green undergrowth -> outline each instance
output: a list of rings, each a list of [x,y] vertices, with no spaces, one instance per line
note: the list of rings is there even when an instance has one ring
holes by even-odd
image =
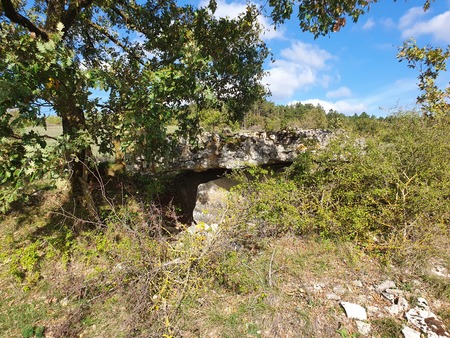
[[[378,135],[358,138],[347,133],[339,135],[324,150],[307,152],[299,156],[294,164],[283,173],[270,173],[267,169],[253,168],[246,175],[238,173],[233,176],[239,183],[234,189],[238,200],[229,216],[232,223],[244,232],[259,236],[268,237],[291,232],[300,235],[316,234],[325,239],[352,241],[368,252],[387,260],[402,260],[411,261],[414,256],[419,260],[441,252],[448,240],[450,213],[450,145],[448,136],[450,132],[448,121],[435,122],[406,116],[397,120]]]
[[[391,278],[406,292],[412,305],[417,297],[426,297],[443,320],[449,325],[449,292],[447,278],[430,274],[429,266],[437,262],[448,270],[450,266],[448,259],[449,181],[448,126],[405,117],[399,124],[377,136],[358,139],[347,134],[337,139],[325,149],[305,153],[284,173],[271,173],[265,169],[251,168],[246,175],[239,173],[232,174],[238,183],[230,197],[227,216],[216,232],[199,223],[196,233],[187,232],[184,224],[171,224],[178,232],[168,231],[168,210],[130,192],[118,204],[113,197],[101,209],[101,223],[89,223],[77,218],[67,206],[68,191],[61,186],[40,190],[39,195],[0,217],[0,337],[284,337],[358,337],[354,321],[347,319],[338,303],[323,296],[335,286],[343,286],[342,300],[357,302],[368,291],[350,284],[358,279],[367,287]],[[375,337],[394,337],[405,322],[402,318],[370,319]]]
[[[328,300],[311,289],[318,283],[331,290],[334,285],[347,285],[352,280],[362,280],[369,285],[388,278],[399,280],[406,276],[392,270],[360,247],[349,241],[325,239],[320,235],[299,236],[294,232],[290,232],[261,236],[230,223],[224,224],[218,233],[208,231],[195,233],[183,232],[177,235],[156,234],[155,228],[163,224],[147,223],[160,219],[157,209],[140,209],[139,204],[131,200],[117,209],[116,213],[136,211],[124,224],[111,215],[107,228],[91,227],[80,231],[64,223],[63,219],[50,217],[58,203],[34,210],[33,217],[27,219],[12,213],[3,219],[1,280],[0,329],[4,337],[106,337],[265,337],[277,334],[294,338],[299,332],[306,337],[340,337],[344,331],[351,336],[357,333],[354,322],[345,318],[339,304]],[[447,290],[430,277],[422,282],[431,288],[430,296],[441,297]],[[377,332],[392,332],[401,322],[396,319],[391,322],[374,322]],[[357,295],[350,291],[342,296],[351,301],[357,301]],[[34,221],[46,217],[55,223]],[[438,312],[445,318],[445,307]],[[422,278],[416,274],[411,274],[411,278]],[[46,196],[51,199],[53,191]]]

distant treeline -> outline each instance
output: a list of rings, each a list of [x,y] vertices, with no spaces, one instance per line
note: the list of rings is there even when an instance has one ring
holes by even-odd
[[[239,123],[230,123],[225,113],[214,110],[203,111],[199,113],[200,120],[200,124],[204,130],[211,131],[219,131],[226,127],[231,127],[232,129],[267,130],[275,131],[290,128],[315,129],[339,129],[352,130],[364,134],[371,134],[376,133],[379,128],[393,117],[383,118],[368,114],[364,112],[350,116],[345,115],[334,110],[329,110],[327,113],[324,108],[319,105],[297,103],[289,105],[277,105],[272,102],[262,100],[257,103],[247,112]]]

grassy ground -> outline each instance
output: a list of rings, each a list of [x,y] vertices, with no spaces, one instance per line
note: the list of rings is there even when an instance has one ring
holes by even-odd
[[[301,157],[286,175],[261,176],[264,170],[253,169],[256,180],[241,174],[241,185],[227,207],[227,215],[216,233],[199,223],[196,233],[176,221],[173,208],[161,206],[153,194],[151,201],[146,192],[155,193],[155,182],[134,177],[105,177],[88,185],[99,204],[98,222],[87,222],[77,217],[79,213],[63,180],[50,188],[41,181],[31,195],[17,201],[6,215],[0,215],[0,337],[295,337],[360,337],[356,322],[345,315],[340,301],[357,303],[368,310],[367,324],[371,325],[371,337],[402,337],[401,329],[407,324],[403,311],[393,313],[390,302],[376,288],[382,281],[392,280],[411,308],[416,305],[418,297],[426,298],[432,310],[449,326],[450,322],[450,239],[448,235],[448,124],[427,125],[420,121],[401,120],[398,125],[366,143],[363,153],[357,142],[344,143],[339,140],[316,158]],[[379,138],[388,144],[380,148]]]
[[[40,134],[41,135],[46,135],[52,137],[48,139],[48,143],[51,145],[56,143],[56,141],[51,139],[52,138],[56,138],[62,135],[62,125],[58,124],[52,124],[48,123],[46,128],[42,127],[30,127],[26,128],[25,132],[32,130]]]
[[[47,123],[47,127],[46,128],[42,127],[32,127],[26,128],[26,131],[33,130],[38,133],[42,135],[47,135],[55,138],[61,135],[62,135],[62,126],[61,124],[57,124]],[[178,128],[179,127],[171,125],[167,127],[167,132],[170,134],[174,133]]]
[[[54,124],[47,122],[47,124],[46,128],[42,127],[29,127],[24,130],[28,133],[31,129],[32,130],[41,135],[45,135],[50,137],[46,139],[47,145],[52,146],[56,144],[56,140],[53,138],[57,138],[62,135],[62,125],[60,124]],[[168,134],[173,134],[178,128],[179,127],[171,125],[166,128],[168,129],[167,130]],[[98,149],[98,147],[94,147],[93,151],[94,155],[104,157],[104,155],[99,154]],[[108,159],[110,158],[105,158]]]
[[[431,274],[430,269],[436,262],[450,270],[448,251],[430,261],[410,262],[395,266],[376,257],[367,255],[352,243],[328,241],[313,236],[303,237],[288,234],[269,238],[245,238],[246,234],[238,234],[231,224],[223,225],[219,233],[200,232],[192,235],[186,232],[167,236],[161,226],[162,213],[157,208],[139,203],[130,196],[125,196],[117,206],[106,210],[105,228],[81,223],[60,215],[67,196],[67,190],[62,183],[59,190],[43,191],[0,219],[0,337],[358,337],[355,321],[346,317],[338,301],[327,298],[330,293],[338,294],[341,300],[379,307],[380,313],[369,316],[373,337],[402,337],[400,331],[405,322],[402,315],[389,316],[384,309],[388,304],[372,287],[386,279],[394,280],[412,305],[419,296],[426,297],[434,311],[450,325],[450,290],[448,279]]]

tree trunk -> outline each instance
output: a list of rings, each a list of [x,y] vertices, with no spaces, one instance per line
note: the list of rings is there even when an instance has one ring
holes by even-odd
[[[66,36],[71,27],[79,17],[82,9],[92,6],[94,0],[75,1],[57,0],[46,0],[46,16],[44,28],[39,24],[35,24],[28,18],[24,16],[17,10],[16,1],[6,0],[1,0],[0,4],[2,8],[0,12],[6,16],[12,22],[16,23],[34,33],[45,41],[49,40],[49,34],[57,31],[58,23],[63,22],[64,37]],[[78,69],[75,67],[63,69],[66,73],[59,74],[65,85],[64,88],[57,88],[57,93],[54,97],[50,96],[48,100],[53,102],[53,107],[62,118],[63,130],[63,134],[68,137],[69,145],[73,144],[77,139],[79,132],[87,129],[84,112],[80,102],[85,102],[88,97],[81,97],[82,100],[76,100],[83,88],[87,90],[85,83],[81,82],[77,83],[77,74]],[[92,153],[89,145],[75,147],[75,152],[68,150],[66,156],[69,160],[69,167],[71,171],[71,193],[77,206],[86,210],[91,221],[99,221],[99,218],[94,201],[92,196],[89,179],[89,159]]]
[[[95,202],[92,195],[92,190],[90,186],[90,178],[89,163],[92,156],[92,152],[90,146],[76,148],[75,152],[69,151],[66,155],[69,161],[69,168],[71,171],[70,179],[71,195],[77,207],[82,207],[78,211],[81,215],[86,211],[90,221],[100,222],[100,220]],[[86,123],[84,113],[82,108],[78,107],[73,103],[65,103],[65,109],[60,109],[63,129],[63,134],[69,137],[69,143],[74,142],[78,136],[78,132],[86,129]],[[67,107],[73,107],[70,111]]]

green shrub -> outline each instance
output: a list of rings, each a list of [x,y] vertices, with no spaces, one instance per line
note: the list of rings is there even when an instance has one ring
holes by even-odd
[[[218,260],[215,265],[214,272],[214,276],[218,283],[227,289],[239,294],[243,294],[250,293],[256,290],[261,286],[258,283],[258,276],[255,276],[255,272],[248,267],[248,257],[245,257],[245,254],[241,254],[237,252],[233,251],[223,255],[222,260]]]
[[[304,207],[301,197],[303,193],[298,187],[294,181],[284,179],[282,175],[275,174],[265,169],[255,167],[249,170],[249,176],[243,173],[237,174],[234,178],[238,180],[239,184],[234,189],[238,196],[242,196],[231,213],[230,219],[237,227],[242,227],[242,231],[253,233],[253,235],[266,237],[273,236],[289,231],[302,232],[306,226],[304,214]],[[253,228],[251,224],[257,225]]]
[[[449,139],[450,129],[448,121],[425,119],[414,115],[395,116],[375,135],[362,138],[349,134],[341,134],[325,149],[300,155],[284,175],[270,175],[263,169],[249,171],[250,178],[244,175],[239,176],[240,183],[236,188],[243,197],[237,204],[234,219],[245,228],[256,229],[252,235],[274,235],[290,231],[297,233],[315,231],[325,238],[352,240],[371,251],[400,257],[427,254],[441,241],[445,241],[450,217],[450,144]],[[256,227],[247,227],[254,222]]]

